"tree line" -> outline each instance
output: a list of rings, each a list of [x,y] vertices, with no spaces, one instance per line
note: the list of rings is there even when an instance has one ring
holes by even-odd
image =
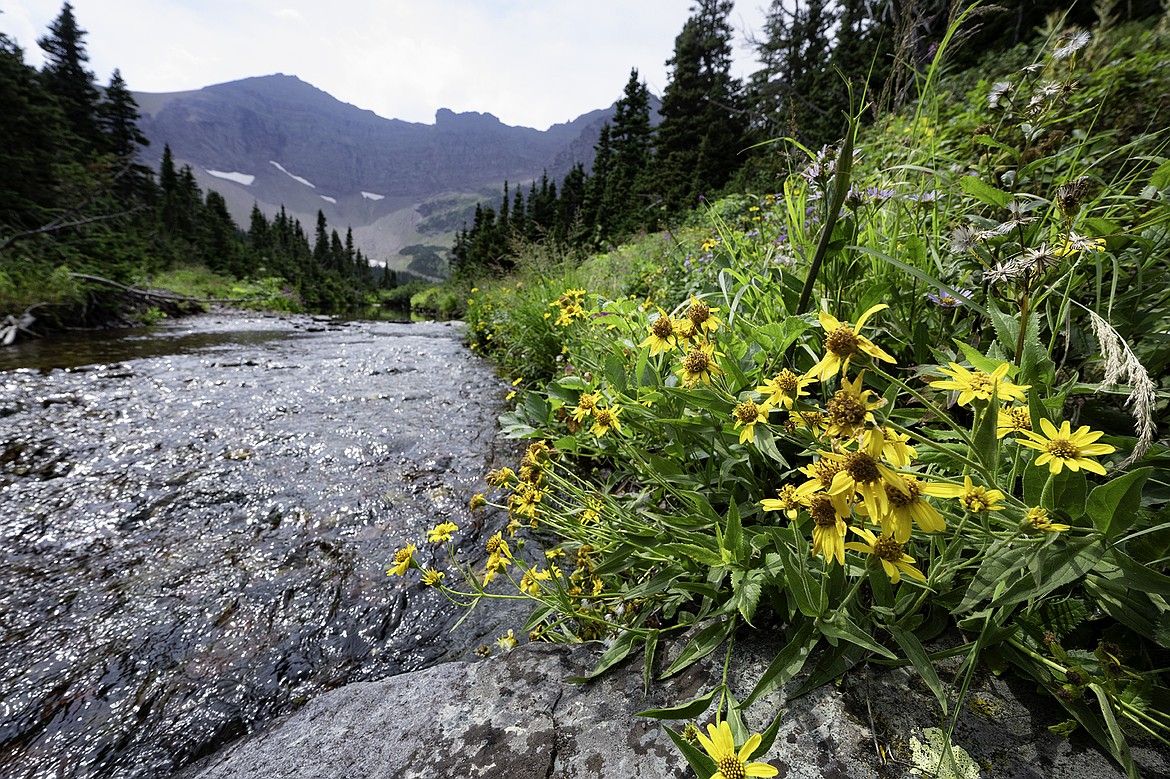
[[[914,81],[929,64],[953,14],[967,6],[946,0],[771,0],[762,32],[751,42],[760,67],[744,81],[732,76],[732,0],[698,0],[676,40],[656,126],[652,122],[651,95],[634,68],[609,122],[602,126],[591,171],[573,167],[558,187],[546,177],[524,197],[521,186],[505,194],[499,207],[477,206],[473,222],[458,232],[452,251],[454,274],[468,276],[510,269],[516,243],[537,241],[566,253],[593,251],[642,231],[654,231],[673,224],[707,200],[734,191],[773,192],[798,158],[792,153],[802,148],[813,152],[840,139],[851,111],[866,121],[913,98]],[[1092,23],[1095,8],[1085,0],[1002,0],[976,12],[975,23],[960,33],[952,63],[967,67],[990,50],[1006,49],[1028,38],[1049,13],[1066,14],[1069,22]],[[1135,17],[1158,12],[1157,0],[1137,0],[1119,11]]]
[[[202,266],[214,272],[239,278],[281,277],[298,293],[306,309],[327,310],[354,304],[375,284],[393,284],[393,277],[381,271],[376,279],[367,259],[355,245],[350,229],[342,238],[319,211],[311,233],[282,210],[271,220],[254,205],[246,231],[233,222],[223,197],[214,191],[202,192],[189,165],[177,168],[167,147],[157,174],[139,163],[139,153],[149,143],[139,128],[139,108],[117,69],[103,88],[87,68],[86,33],[79,25],[68,1],[38,44],[45,56],[40,71],[25,62],[23,50],[8,36],[0,32],[0,213],[0,292],[21,282],[46,278],[63,267],[127,284],[140,283],[151,275],[178,267]]]

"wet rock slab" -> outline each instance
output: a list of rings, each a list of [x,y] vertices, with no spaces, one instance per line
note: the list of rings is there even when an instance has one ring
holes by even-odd
[[[635,662],[587,685],[575,685],[563,680],[590,670],[600,650],[590,646],[528,645],[484,662],[456,662],[375,682],[353,684],[320,697],[265,732],[231,746],[180,775],[180,779],[379,777],[402,779],[451,776],[524,778],[681,777],[693,775],[657,721],[633,716],[639,710],[683,702],[711,689],[719,679],[718,664],[702,664],[643,693],[640,663]],[[864,668],[804,696],[788,699],[783,689],[756,703],[747,713],[748,725],[760,731],[778,710],[783,721],[772,749],[764,758],[786,779],[859,779],[935,775],[922,766],[921,754],[930,754],[928,729],[944,724],[940,713],[909,671]],[[981,680],[972,695],[981,705],[964,707],[953,741],[968,758],[962,777],[1116,779],[1125,773],[1091,744],[1055,736],[1046,727],[1064,718],[1027,689],[990,677]],[[750,641],[734,656],[731,684],[741,698],[770,658]],[[1170,767],[1165,755],[1139,748],[1136,753],[1148,776],[1165,776]]]

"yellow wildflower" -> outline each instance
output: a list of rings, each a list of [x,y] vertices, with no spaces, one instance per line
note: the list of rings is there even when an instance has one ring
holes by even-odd
[[[428,568],[423,571],[422,578],[423,584],[427,586],[435,586],[440,584],[445,576],[444,572]]]
[[[759,762],[747,763],[762,742],[761,734],[752,734],[741,748],[737,751],[728,721],[724,720],[714,724],[707,724],[708,735],[703,735],[700,731],[696,734],[700,744],[715,763],[717,770],[710,779],[744,779],[748,777],[772,777],[778,775],[778,769],[766,763]]]
[[[915,559],[905,553],[905,547],[892,536],[884,534],[876,538],[872,532],[865,528],[853,527],[850,529],[863,538],[865,542],[847,542],[844,548],[870,554],[877,558],[892,583],[899,583],[902,573],[925,583],[927,577],[914,566]]]
[[[656,355],[677,348],[677,338],[675,334],[674,320],[660,309],[659,316],[650,323],[649,330],[650,334],[638,347],[650,346],[650,355]]]
[[[759,406],[753,401],[749,399],[738,404],[733,412],[734,428],[743,428],[739,437],[739,444],[746,444],[754,439],[754,427],[757,422],[766,422],[768,415],[768,408]]]
[[[594,419],[594,424],[591,429],[590,432],[599,437],[604,435],[611,429],[616,433],[621,433],[621,427],[618,419],[621,409],[618,405],[614,405],[608,408],[595,408],[593,413]]]
[[[1025,438],[1017,439],[1020,444],[1041,451],[1033,463],[1039,466],[1048,465],[1050,473],[1057,474],[1066,466],[1073,471],[1081,469],[1102,475],[1106,473],[1105,468],[1095,460],[1089,458],[1112,453],[1116,450],[1112,445],[1095,443],[1104,433],[1100,431],[1093,431],[1085,424],[1072,433],[1070,423],[1066,420],[1062,422],[1059,430],[1049,419],[1041,418],[1040,423],[1043,434],[1024,430]]]
[[[997,419],[997,438],[1001,439],[1012,433],[1018,433],[1032,430],[1030,411],[1026,406],[1004,406],[999,409]]]
[[[1022,402],[1026,400],[1025,390],[1029,389],[1030,385],[1015,385],[1005,376],[1009,368],[1009,363],[1002,363],[990,374],[977,370],[972,371],[952,361],[947,369],[941,367],[939,371],[951,378],[931,382],[930,387],[958,391],[959,395],[957,401],[959,405],[967,405],[974,399],[988,401],[994,394],[1000,402],[1017,401]]]
[[[432,529],[427,532],[429,541],[433,543],[443,543],[451,540],[453,533],[459,530],[458,526],[451,522],[444,522],[437,525]],[[474,511],[476,503],[475,497],[471,502]],[[475,496],[482,499],[482,495]]]
[[[1039,531],[1056,533],[1066,531],[1070,529],[1069,525],[1061,523],[1052,522],[1046,509],[1041,507],[1031,507],[1026,514],[1026,521],[1031,528]]]
[[[782,406],[787,409],[791,410],[795,401],[800,397],[810,394],[802,389],[813,381],[807,376],[801,376],[785,368],[764,384],[756,387],[756,391],[766,395],[763,405],[768,408]]]
[[[688,388],[694,387],[699,382],[710,384],[715,376],[722,375],[723,371],[718,365],[715,358],[719,354],[714,351],[714,345],[708,342],[701,342],[693,345],[690,351],[684,358],[681,367],[675,372],[680,378],[684,386]]]
[[[713,314],[719,311],[710,307],[707,303],[693,296],[690,300],[690,306],[685,317],[690,320],[700,332],[705,334],[717,330],[722,322]]]
[[[417,548],[413,543],[408,543],[406,547],[397,551],[395,555],[395,563],[387,572],[388,575],[404,575],[414,562],[413,555]]]
[[[825,355],[807,374],[824,382],[837,373],[846,371],[851,360],[861,352],[873,358],[891,363],[895,362],[894,358],[878,347],[871,341],[859,333],[872,315],[887,308],[888,304],[876,304],[863,313],[855,326],[850,326],[848,322],[842,323],[826,311],[819,312],[818,317],[820,324],[826,335],[824,343]]]

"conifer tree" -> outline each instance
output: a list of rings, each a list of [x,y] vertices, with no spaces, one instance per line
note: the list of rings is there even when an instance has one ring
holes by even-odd
[[[4,34],[0,34],[0,122],[0,243],[13,233],[34,228],[46,222],[57,197],[57,177],[55,173],[63,121],[56,105],[45,92],[34,68],[23,62],[23,50]]]
[[[667,63],[671,68],[671,78],[663,96],[661,112],[663,119],[657,130],[656,156],[654,166],[657,186],[667,213],[696,205],[700,196],[711,196],[725,184],[740,163],[738,155],[745,145],[746,119],[740,104],[741,85],[731,74],[731,53],[732,30],[728,20],[733,4],[730,0],[700,0],[676,40],[673,57]]]
[[[95,84],[94,74],[86,69],[85,64],[88,60],[84,39],[86,32],[78,26],[71,3],[65,2],[59,15],[49,27],[49,34],[37,40],[46,58],[40,75],[47,91],[55,97],[61,107],[66,123],[81,150],[86,152],[102,147],[103,137],[98,122],[98,107],[99,92]]]

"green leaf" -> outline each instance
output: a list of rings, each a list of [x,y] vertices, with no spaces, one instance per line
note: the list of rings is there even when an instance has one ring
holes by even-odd
[[[798,554],[798,550],[804,550],[805,544],[794,525],[780,531],[778,535],[792,535],[793,539],[787,544],[783,538],[778,539],[777,550],[784,560],[785,578],[788,590],[792,595],[798,608],[805,616],[818,617],[823,613],[826,606],[826,599],[820,583],[814,579],[809,567],[809,557]]]
[[[1138,779],[1139,775],[1136,766],[1133,761],[1128,744],[1114,715],[1112,703],[1104,689],[1098,683],[1091,683],[1087,686],[1093,691],[1098,700],[1100,712],[1106,724],[1111,741],[1110,750],[1113,755],[1122,765],[1131,779]]]
[[[822,634],[831,640],[835,638],[844,640],[875,653],[890,659],[897,659],[896,655],[888,649],[875,641],[871,635],[851,620],[844,611],[837,611],[830,618],[818,621],[817,626]]]
[[[657,547],[658,551],[674,556],[683,555],[704,565],[713,567],[723,565],[725,561],[720,553],[716,550],[695,544],[681,543],[663,544]]]
[[[1042,494],[1040,505],[1049,510],[1062,512],[1074,520],[1085,514],[1085,505],[1087,490],[1087,481],[1084,471],[1065,468],[1059,473],[1050,473]],[[1033,468],[1044,468],[1048,466],[1033,466]]]
[[[1035,601],[1063,586],[1082,578],[1091,571],[1104,554],[1104,546],[1096,538],[1080,540],[1058,540],[1035,549],[1028,565],[1031,574],[1012,582],[992,600],[992,606],[1010,606],[1026,600]]]
[[[731,579],[733,591],[731,603],[739,612],[746,622],[750,625],[762,592],[761,580],[764,576],[764,571],[756,569],[754,570],[739,570],[733,571]]]
[[[1018,163],[1020,158],[1019,151],[995,139],[991,136],[987,134],[978,134],[973,137],[974,142],[983,145],[998,149],[1009,154],[1014,162]]]
[[[744,536],[738,506],[735,501],[731,501],[728,507],[726,527],[724,532],[722,545],[724,550],[729,553],[730,558],[741,565],[746,564],[746,549],[744,543]]]
[[[1142,489],[1147,478],[1153,471],[1153,467],[1145,467],[1126,473],[1094,488],[1088,497],[1085,509],[1097,529],[1111,540],[1116,538],[1130,527],[1135,519],[1141,504]]]
[[[755,340],[768,351],[774,354],[782,354],[810,327],[809,323],[800,317],[789,315],[781,322],[770,323],[757,327],[754,331]]]
[[[1144,565],[1116,548],[1111,548],[1105,558],[1106,562],[1114,564],[1120,570],[1122,579],[1127,585],[1144,593],[1157,595],[1170,601],[1170,577]]]
[[[998,429],[998,416],[999,404],[995,393],[986,406],[977,412],[979,414],[978,423],[973,431],[972,452],[979,460],[989,473],[998,473],[1001,442],[997,435]]]
[[[940,705],[942,713],[946,715],[948,708],[948,701],[941,681],[933,664],[918,638],[912,633],[896,626],[886,625],[887,629],[906,657],[911,661],[922,680],[935,695]]]
[[[626,393],[628,380],[625,363],[617,354],[611,354],[606,355],[604,366],[604,373],[606,378],[609,383],[617,393]]]
[[[597,677],[613,666],[627,657],[632,651],[636,642],[641,638],[639,633],[632,631],[625,631],[619,635],[612,645],[605,651],[599,659],[598,663],[590,673],[584,676],[566,679],[572,683],[583,683]]]
[[[709,707],[715,695],[721,692],[725,688],[721,685],[716,687],[707,694],[696,698],[688,702],[671,707],[658,709],[649,709],[638,712],[633,716],[669,720],[695,719],[705,712]]]
[[[989,205],[1001,208],[1005,207],[1012,199],[1012,194],[994,187],[973,176],[964,176],[958,181],[961,191]]]
[[[790,681],[794,676],[802,670],[809,656],[820,640],[820,633],[815,630],[815,622],[810,619],[804,620],[789,642],[773,659],[743,704],[748,707],[757,700]]]
[[[688,667],[695,662],[710,654],[723,644],[734,628],[737,620],[733,617],[726,620],[715,622],[702,629],[686,645],[679,656],[659,678],[663,679],[668,678]]]
[[[815,668],[809,675],[789,697],[789,700],[796,698],[828,682],[838,678],[856,665],[866,655],[866,650],[850,642],[843,642],[834,647],[826,648]]]
[[[645,643],[643,669],[643,682],[644,694],[648,694],[653,678],[653,666],[655,654],[660,633],[658,629],[651,629],[648,634]]]
[[[1159,165],[1151,176],[1150,185],[1159,190],[1170,188],[1170,161],[1166,161]]]
[[[994,594],[996,589],[1027,564],[1028,549],[1021,547],[1007,547],[1000,545],[988,552],[970,584],[961,603],[953,609],[957,614],[969,611]]]

